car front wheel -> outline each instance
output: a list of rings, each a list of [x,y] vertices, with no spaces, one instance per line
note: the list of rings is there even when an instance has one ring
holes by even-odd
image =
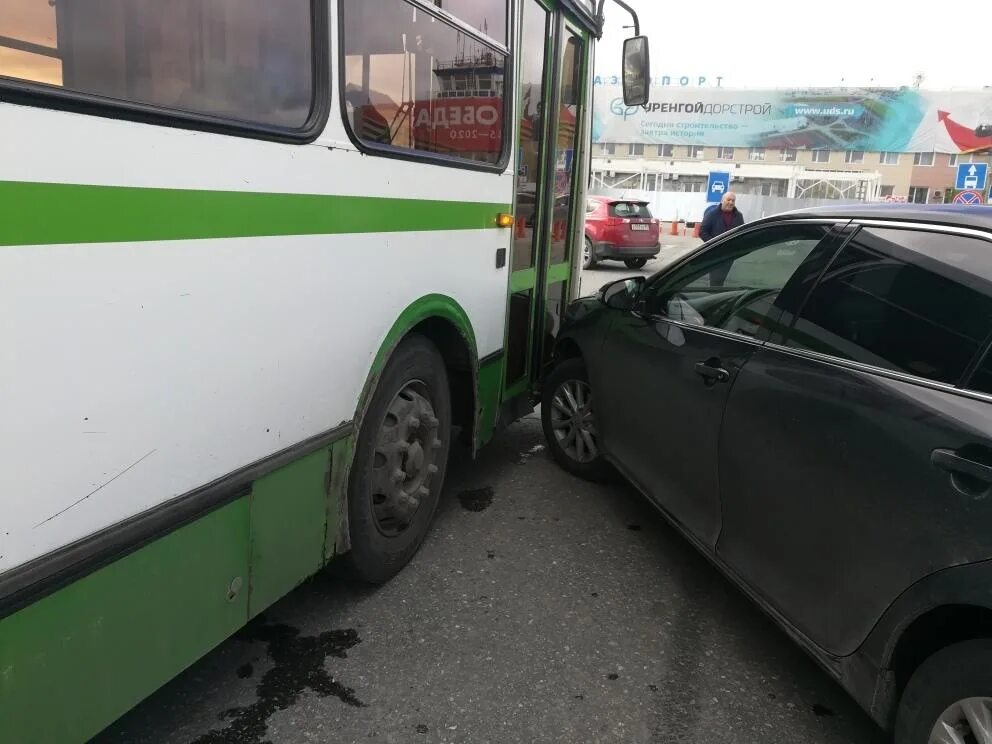
[[[543,385],[541,405],[542,425],[552,456],[561,467],[572,474],[591,481],[603,481],[612,474],[611,466],[602,458],[594,405],[594,398],[584,363],[580,358],[569,358],[561,361],[552,371]]]
[[[974,640],[956,644],[941,650],[923,662],[910,679],[900,701],[896,724],[895,739],[897,744],[992,744],[992,640]]]
[[[647,258],[633,258],[631,259],[626,259],[624,262],[627,267],[631,269],[639,269],[645,266],[647,262]]]

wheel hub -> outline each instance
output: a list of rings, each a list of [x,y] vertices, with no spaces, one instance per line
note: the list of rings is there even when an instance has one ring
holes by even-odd
[[[391,537],[401,534],[409,527],[424,499],[430,495],[432,477],[437,471],[436,458],[443,443],[437,436],[440,424],[423,382],[410,382],[394,397],[384,417],[377,437],[372,472],[372,507],[376,526],[384,536]]]
[[[560,384],[552,399],[551,424],[558,444],[569,457],[578,462],[585,463],[595,460],[598,456],[598,433],[592,403],[592,394],[588,383],[580,380],[566,380]]]

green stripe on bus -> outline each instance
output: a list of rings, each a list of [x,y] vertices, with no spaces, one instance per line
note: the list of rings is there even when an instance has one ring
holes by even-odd
[[[170,189],[0,181],[0,202],[3,206],[3,217],[0,221],[0,246],[147,241],[328,234],[495,229],[497,213],[509,211],[508,204],[404,199],[379,197]]]

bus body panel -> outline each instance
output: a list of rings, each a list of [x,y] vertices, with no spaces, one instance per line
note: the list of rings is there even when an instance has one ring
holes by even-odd
[[[373,362],[396,318],[418,299],[431,295],[449,296],[470,318],[478,358],[500,351],[503,344],[506,270],[496,268],[496,250],[508,247],[510,231],[495,228],[495,216],[511,202],[511,177],[366,157],[354,151],[269,143],[72,115],[87,125],[74,128],[88,145],[51,149],[45,137],[28,137],[66,114],[0,105],[0,117],[18,127],[0,161],[0,190],[9,196],[27,188],[34,204],[42,201],[52,220],[81,203],[95,206],[80,219],[92,228],[92,238],[136,237],[129,241],[0,246],[0,288],[5,308],[0,326],[11,360],[0,369],[6,416],[0,442],[11,463],[0,475],[0,505],[5,517],[0,573],[196,488],[257,460],[353,419]],[[267,209],[272,219],[251,227],[300,233],[195,239],[196,210],[206,230],[233,232]],[[46,226],[33,220],[18,229],[0,224],[0,243],[45,234]],[[84,187],[67,193],[54,186],[39,192],[38,178],[55,178]],[[177,227],[193,235],[188,239],[153,240]],[[487,200],[468,204],[451,199],[461,192]],[[400,182],[408,196],[397,206],[383,196],[398,195]],[[216,194],[239,184],[257,192]],[[308,234],[308,230],[370,230],[381,231]],[[360,209],[371,210],[371,220],[354,222]],[[298,206],[292,196],[323,195]],[[156,219],[149,205],[160,205],[166,213]],[[402,178],[404,169],[416,170],[420,179]],[[416,229],[424,219],[438,229]],[[150,188],[148,206],[139,197]],[[34,172],[34,182],[17,181]]]
[[[345,130],[338,99],[337,2],[330,2],[331,109],[323,132],[311,144],[290,144],[0,102],[0,202],[6,209],[0,224],[0,336],[8,353],[0,373],[4,419],[0,440],[6,459],[0,482],[0,580],[58,553],[238,476],[236,490],[211,508],[22,601],[0,608],[0,741],[84,741],[194,662],[346,548],[345,495],[361,412],[394,345],[422,319],[445,318],[463,335],[471,355],[477,445],[491,438],[501,404],[509,274],[497,252],[510,252],[512,231],[495,227],[496,214],[510,210],[517,184],[513,143],[508,141],[503,173],[361,154]],[[517,85],[505,113],[516,118]]]

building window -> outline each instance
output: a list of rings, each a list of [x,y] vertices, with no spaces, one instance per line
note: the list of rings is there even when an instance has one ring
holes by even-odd
[[[914,186],[909,189],[908,201],[912,203],[919,203],[923,204],[927,203],[928,189],[927,187],[919,186]]]
[[[900,154],[896,152],[881,152],[879,156],[879,162],[883,165],[898,165],[900,157]]]
[[[644,144],[640,143],[636,143],[630,145],[629,151],[631,156],[644,156]]]
[[[659,146],[659,155],[662,157],[674,157],[674,145],[670,144],[665,144]]]
[[[750,148],[748,156],[750,161],[764,161],[766,153],[764,148]]]
[[[704,155],[704,147],[700,145],[689,145],[688,148],[688,158],[702,158]]]
[[[894,185],[883,185],[880,187],[879,196],[882,197],[889,197],[893,196],[894,192]]]
[[[226,2],[123,0],[81,3],[26,0],[3,0],[0,16],[0,76],[38,83],[114,102],[147,104],[169,110],[301,131],[311,117],[314,95],[311,3],[307,0]]]
[[[785,148],[780,150],[780,156],[779,154],[780,161],[785,162],[795,162],[797,159],[797,150],[793,148]]]
[[[914,154],[914,166],[932,166],[934,163],[934,152],[918,152]]]
[[[811,160],[814,163],[825,163],[829,162],[830,154],[830,150],[813,150]]]
[[[718,150],[718,159],[733,160],[734,156],[734,147],[720,147]]]
[[[856,150],[850,150],[845,152],[845,162],[849,164],[859,164],[864,163],[864,151]]]
[[[615,155],[615,143],[606,143],[602,146],[603,148],[603,152],[607,155]]]
[[[950,154],[948,161],[948,166],[953,167],[957,167],[959,160],[959,154]]]

